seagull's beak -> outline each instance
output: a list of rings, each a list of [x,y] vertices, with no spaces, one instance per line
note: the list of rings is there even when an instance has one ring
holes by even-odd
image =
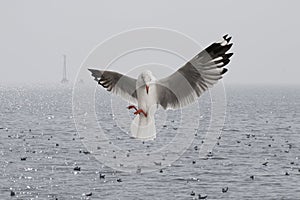
[[[146,91],[147,95],[149,91],[149,86],[147,84],[146,86]]]

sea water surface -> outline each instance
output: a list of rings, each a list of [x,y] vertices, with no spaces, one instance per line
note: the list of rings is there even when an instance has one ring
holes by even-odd
[[[222,134],[208,159],[199,159],[199,150],[204,139],[210,120],[210,99],[208,94],[203,95],[198,101],[200,116],[192,114],[189,120],[199,122],[199,126],[195,131],[193,126],[190,131],[194,134],[193,142],[182,155],[178,155],[179,159],[169,165],[160,167],[160,162],[155,163],[158,169],[150,172],[139,171],[130,173],[108,167],[106,161],[96,159],[83,143],[84,138],[77,133],[72,110],[72,87],[48,87],[36,86],[12,87],[0,86],[0,199],[122,199],[126,200],[139,199],[198,199],[198,195],[205,196],[209,199],[300,199],[300,90],[296,87],[226,87],[227,104],[225,124],[222,130]],[[180,121],[180,111],[170,111],[166,112],[159,110],[156,116],[158,133],[156,140],[144,142],[131,138],[125,133],[128,126],[117,124],[116,112],[126,112],[129,116],[134,117],[126,108],[112,111],[110,94],[100,88],[95,94],[96,103],[95,110],[99,125],[105,130],[109,140],[120,148],[128,152],[128,158],[133,151],[146,153],[139,158],[144,161],[151,152],[162,147],[174,138]],[[119,155],[109,151],[107,155],[117,160]]]

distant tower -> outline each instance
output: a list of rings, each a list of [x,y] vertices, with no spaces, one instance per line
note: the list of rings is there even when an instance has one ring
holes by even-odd
[[[67,78],[66,69],[66,55],[63,55],[63,77],[61,81],[61,83],[67,83],[68,82]]]

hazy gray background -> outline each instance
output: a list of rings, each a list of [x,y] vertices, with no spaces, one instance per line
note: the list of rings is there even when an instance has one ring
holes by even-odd
[[[8,0],[0,2],[0,22],[1,26],[0,43],[0,84],[32,82],[60,82],[62,74],[62,54],[68,54],[68,78],[74,80],[81,63],[92,48],[110,36],[129,29],[146,26],[163,27],[180,31],[196,39],[201,45],[205,46],[218,39],[226,32],[233,36],[235,55],[230,66],[230,70],[225,79],[225,84],[251,84],[300,85],[299,77],[300,69],[299,63],[300,27],[299,1],[208,1],[161,1],[157,0],[147,1],[76,1],[72,0],[58,1],[48,1],[30,0],[24,1]]]

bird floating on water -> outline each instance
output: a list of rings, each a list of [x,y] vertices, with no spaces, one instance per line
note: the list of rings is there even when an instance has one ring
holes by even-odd
[[[105,179],[105,174],[100,174],[99,177],[101,179]]]
[[[227,192],[229,188],[227,187],[223,188],[222,189],[222,193],[226,193]]]
[[[208,195],[202,196],[200,193],[198,196],[198,199],[205,199],[209,196]]]
[[[10,194],[10,196],[15,196],[16,195],[14,191],[11,191]]]
[[[83,194],[86,196],[92,196],[92,192],[90,192],[88,193]]]
[[[134,110],[135,117],[131,125],[131,137],[138,138],[144,140],[151,140],[156,138],[156,132],[154,115],[158,107],[161,106],[165,109],[176,109],[181,108],[197,100],[198,97],[211,87],[218,82],[227,71],[224,67],[228,64],[233,53],[227,53],[232,46],[230,42],[231,38],[226,34],[220,42],[215,42],[199,53],[183,66],[168,77],[158,80],[156,78],[149,70],[142,72],[137,79],[112,71],[108,71],[92,69],[89,70],[96,81],[102,86],[113,93],[118,95],[133,104],[127,107]]]

